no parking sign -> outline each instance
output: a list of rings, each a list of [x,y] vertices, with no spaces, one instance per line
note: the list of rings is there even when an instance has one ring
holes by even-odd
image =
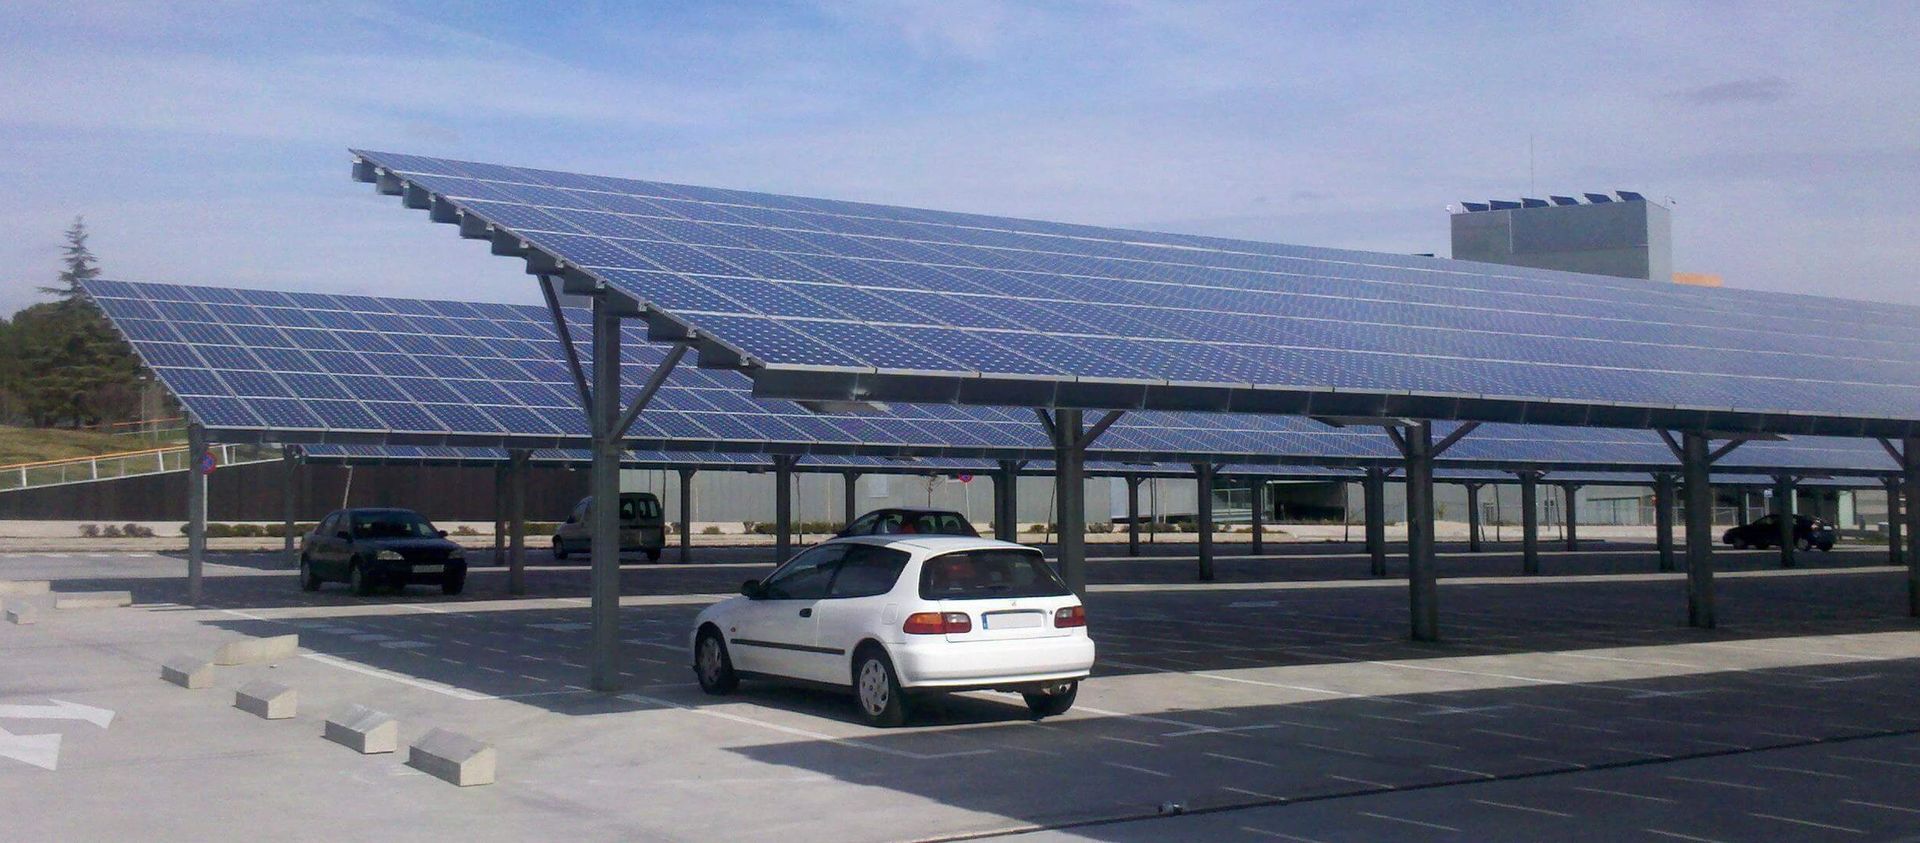
[[[196,468],[199,474],[204,475],[209,475],[213,473],[217,467],[217,461],[212,451],[208,450],[202,453],[197,462]]]

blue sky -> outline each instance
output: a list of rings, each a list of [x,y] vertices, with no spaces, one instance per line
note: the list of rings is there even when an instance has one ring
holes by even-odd
[[[1674,204],[1675,269],[1719,273],[1733,285],[1920,304],[1920,59],[1920,4],[1466,3],[905,2],[574,4],[563,10],[469,4],[64,3],[15,0],[0,9],[0,225],[0,308],[11,312],[56,272],[61,229],[84,213],[108,274],[129,279],[515,301],[538,299],[518,266],[347,179],[349,146],[869,201],[1399,252],[1446,252],[1448,202],[1628,188]]]

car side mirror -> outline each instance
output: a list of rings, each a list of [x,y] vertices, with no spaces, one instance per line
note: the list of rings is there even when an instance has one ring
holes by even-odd
[[[750,599],[758,600],[763,598],[765,594],[764,588],[759,580],[755,579],[751,579],[743,582],[740,588],[740,593]]]
[[[574,515],[570,515],[566,518],[565,523],[570,524],[577,523],[577,519]]]
[[[447,538],[449,534],[447,530],[438,530],[437,533],[439,537],[443,538]]]
[[[344,530],[336,532],[336,537],[342,540],[351,540],[352,537],[350,532]]]

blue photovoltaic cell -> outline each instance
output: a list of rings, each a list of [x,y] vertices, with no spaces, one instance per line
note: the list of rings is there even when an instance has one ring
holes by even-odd
[[[217,297],[189,287],[93,281],[87,289],[156,374],[205,425],[215,429],[557,437],[584,437],[587,423],[544,307],[298,295],[305,310],[243,303],[280,300],[245,290]],[[755,449],[771,443],[880,447],[907,446],[1044,449],[1047,441],[1029,411],[988,407],[891,405],[878,415],[812,414],[793,402],[753,399],[747,377],[735,371],[695,369],[691,360],[675,371],[635,429],[635,436],[716,446],[731,442]],[[1237,378],[1258,365],[1299,375],[1298,384],[1341,385],[1356,377],[1386,377],[1363,369],[1381,353],[1342,353],[1242,345],[1163,341],[1130,346],[1112,338],[1085,338],[1063,346],[1044,336],[938,327],[902,327],[887,348],[834,326],[811,338],[792,333],[794,343],[824,342],[847,353],[941,361],[1013,371],[1059,372],[1093,354],[1104,367],[1165,367],[1172,372],[1216,370]],[[1376,430],[1331,428],[1294,418],[1196,413],[1138,412],[1126,415],[1097,447],[1126,451],[1392,459],[1391,445]],[[1671,464],[1671,456],[1651,432],[1483,426],[1448,454],[1461,459],[1546,462],[1575,456],[1598,463]],[[1889,470],[1891,463],[1871,441],[1799,438],[1788,442],[1750,443],[1726,458],[1726,465]],[[251,310],[243,324],[264,329],[264,334],[215,323],[166,323],[182,342],[142,340],[125,326],[170,303],[205,301]],[[630,328],[624,376],[628,400],[664,352],[641,342],[638,328]],[[296,321],[368,326],[372,320],[334,309],[351,303],[367,316],[402,313],[409,330],[372,335],[367,327],[322,331],[285,327]],[[452,348],[464,342],[473,355],[457,356],[323,350],[327,348]],[[1539,379],[1531,388],[1557,390],[1570,376],[1517,365],[1502,377]],[[584,312],[568,312],[582,356],[589,354]],[[310,351],[240,344],[243,336],[280,345],[279,335]],[[1427,378],[1458,377],[1445,363]]]
[[[908,326],[985,328],[1088,340],[1106,353],[1046,357],[1049,373],[1030,372],[1024,357],[970,356],[981,374],[1137,379],[1454,394],[1662,406],[1708,406],[1759,412],[1802,410],[1907,419],[1920,415],[1920,309],[1730,289],[1699,289],[1534,269],[810,199],[375,153],[359,154],[428,190],[459,198],[483,187],[497,202],[457,204],[509,229],[579,232],[553,242],[557,254],[679,316],[765,365],[906,371],[933,368],[884,339]],[[1198,341],[1217,355],[1206,361],[1116,350],[1151,339]],[[838,320],[850,313],[870,338],[827,343],[812,316]],[[776,296],[766,281],[832,281],[856,291]],[[1750,313],[1794,311],[1791,321],[1755,326]],[[1007,340],[998,344],[1037,352],[1051,343]],[[1311,374],[1286,368],[1300,359],[1313,363]],[[1339,357],[1374,356],[1343,365]]]

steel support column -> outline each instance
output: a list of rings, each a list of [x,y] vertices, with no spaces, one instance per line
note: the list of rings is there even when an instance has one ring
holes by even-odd
[[[1017,542],[1019,530],[1018,513],[1018,462],[1010,460],[1000,460],[994,479],[994,507],[995,536],[1002,541]]]
[[[1540,572],[1539,527],[1538,485],[1541,474],[1537,471],[1519,471],[1522,518],[1522,552],[1523,574],[1537,576]]]
[[[1904,564],[1904,518],[1901,504],[1902,484],[1897,478],[1888,478],[1883,481],[1886,490],[1887,510],[1888,564],[1897,566]]]
[[[1483,549],[1482,544],[1480,502],[1480,491],[1483,484],[1475,483],[1464,484],[1467,496],[1468,516],[1468,549],[1470,553],[1480,553]]]
[[[198,423],[190,423],[187,429],[187,452],[185,456],[188,491],[187,496],[188,542],[187,601],[190,606],[202,603],[203,589],[203,570],[206,552],[207,492],[207,476],[201,471],[200,462],[207,453],[208,443],[204,429]]]
[[[1751,520],[1749,502],[1750,491],[1745,487],[1737,487],[1736,526],[1745,525]]]
[[[1684,492],[1686,496],[1686,529],[1685,534],[1689,625],[1699,628],[1713,628],[1715,624],[1712,555],[1713,544],[1712,527],[1713,494],[1710,482],[1710,466],[1707,436],[1701,433],[1687,432],[1682,434],[1682,459]]]
[[[1430,422],[1421,421],[1404,429],[1408,541],[1407,556],[1412,639],[1419,641],[1435,641],[1439,639],[1437,609],[1437,562],[1435,547],[1432,427]]]
[[[775,558],[776,565],[783,563],[790,557],[792,550],[791,532],[792,528],[792,498],[794,457],[785,455],[774,455],[776,489],[775,500]]]
[[[1213,500],[1216,470],[1212,463],[1194,463],[1193,467],[1196,479],[1196,499],[1197,507],[1196,520],[1197,537],[1198,581],[1209,582],[1215,580],[1214,563],[1214,515]]]
[[[679,512],[678,517],[678,538],[680,559],[683,563],[690,561],[691,553],[692,496],[691,491],[692,482],[697,470],[692,468],[682,467],[677,469],[679,482],[678,497]]]
[[[291,445],[282,445],[283,552],[285,565],[290,568],[297,568],[299,564],[295,539],[295,525],[297,518],[297,481],[299,477],[298,453],[296,447]]]
[[[1368,467],[1363,480],[1363,502],[1365,545],[1370,561],[1370,575],[1383,578],[1386,574],[1385,505],[1384,499],[1386,470],[1379,467]]]
[[[1563,494],[1564,530],[1565,550],[1570,552],[1578,550],[1578,539],[1577,535],[1578,521],[1578,495],[1579,485],[1570,483],[1562,483],[1561,487]]]
[[[1264,526],[1265,528],[1267,477],[1256,476],[1251,479],[1250,500],[1250,519],[1251,539],[1250,554],[1257,556],[1264,554]]]
[[[505,561],[506,541],[506,529],[507,489],[510,469],[507,463],[495,463],[492,467],[492,501],[493,505],[492,529],[493,539],[491,564],[500,565]]]
[[[1674,539],[1674,513],[1676,486],[1675,477],[1669,473],[1654,474],[1654,487],[1656,530],[1656,541],[1658,557],[1658,571],[1669,572],[1676,570]]]
[[[1920,617],[1920,436],[1908,436],[1903,443],[1903,470],[1902,483],[1904,495],[1904,516],[1907,545],[1906,549],[1907,577],[1910,616]]]
[[[1081,439],[1083,432],[1083,413],[1077,408],[1062,408],[1055,411],[1053,418],[1053,432],[1055,448],[1056,519],[1059,531],[1056,553],[1060,573],[1071,590],[1083,597],[1086,593],[1084,448]]]
[[[857,505],[857,487],[860,473],[855,471],[843,471],[843,496],[844,526],[851,523],[856,517],[855,509]]]
[[[508,559],[508,592],[514,596],[526,593],[525,571],[527,483],[531,452],[523,449],[509,451],[508,473],[508,530],[509,536]]]
[[[592,405],[590,414],[592,435],[590,560],[590,687],[597,691],[615,691],[620,688],[619,649],[620,548],[618,530],[621,449],[616,428],[620,414],[621,360],[620,322],[608,293],[592,297]]]
[[[1137,475],[1128,475],[1125,479],[1127,488],[1128,522],[1128,553],[1130,557],[1139,557],[1141,548],[1140,527],[1139,489],[1143,479]]]
[[[1783,473],[1774,475],[1772,512],[1776,516],[1778,529],[1774,541],[1778,548],[1780,565],[1784,568],[1796,567],[1794,502],[1795,488],[1793,477]]]

